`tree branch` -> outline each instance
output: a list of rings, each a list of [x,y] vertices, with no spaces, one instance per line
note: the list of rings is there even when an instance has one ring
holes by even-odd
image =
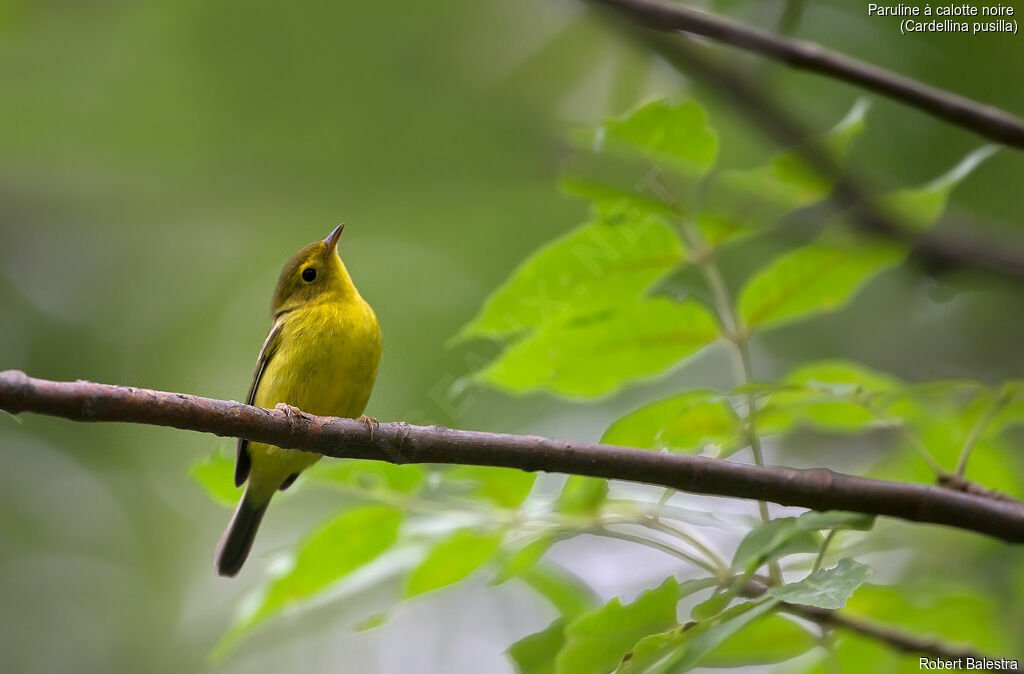
[[[832,155],[817,143],[808,140],[806,129],[775,102],[759,83],[710,57],[699,44],[616,22],[616,28],[626,32],[669,63],[676,70],[702,83],[742,112],[751,125],[782,146],[791,146],[813,170],[835,184],[828,199],[840,210],[849,209],[849,224],[866,233],[891,239],[906,244],[917,259],[936,270],[952,267],[974,269],[1024,282],[1024,252],[1002,242],[986,241],[954,233],[922,231],[906,226],[876,204],[876,200],[860,181],[839,166]],[[619,7],[619,3],[633,0],[588,0],[593,3]],[[644,15],[629,14],[638,24],[645,25]]]
[[[785,602],[779,605],[780,610],[829,628],[841,628],[882,642],[896,650],[908,653],[918,653],[944,659],[963,661],[969,658],[977,661],[985,658],[994,659],[977,652],[969,647],[949,645],[937,639],[911,634],[858,617],[848,615],[839,611]],[[770,585],[767,579],[761,577],[748,581],[741,591],[742,596],[754,598],[762,596]]]
[[[992,659],[979,653],[968,647],[954,646],[948,645],[934,638],[922,637],[886,627],[861,618],[851,616],[835,611],[814,607],[783,603],[781,609],[787,612],[825,626],[845,629],[883,642],[891,648],[908,653],[920,653],[943,659],[963,661],[969,658],[978,661],[985,658]],[[962,663],[961,668],[966,668]]]
[[[996,107],[979,103],[963,96],[937,88],[825,48],[817,44],[777,36],[677,4],[670,5],[650,0],[591,0],[597,3],[612,6],[631,15],[636,20],[652,28],[668,31],[682,31],[701,36],[784,63],[792,67],[824,75],[880,94],[914,107],[942,120],[972,131],[988,139],[1024,150],[1024,120]]]
[[[659,485],[694,493],[768,501],[819,510],[837,509],[939,524],[987,534],[1014,543],[1024,542],[1024,505],[937,487],[876,480],[841,474],[825,469],[804,470],[754,466],[717,459],[547,438],[413,426],[402,422],[382,424],[372,429],[359,420],[300,415],[184,394],[83,382],[58,382],[32,378],[19,371],[0,371],[0,409],[11,413],[32,412],[81,421],[131,422],[179,428],[315,452],[326,456],[377,460],[395,463],[431,463],[500,466],[532,471],[557,472]]]

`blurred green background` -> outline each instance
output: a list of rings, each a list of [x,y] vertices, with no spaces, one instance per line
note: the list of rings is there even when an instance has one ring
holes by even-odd
[[[684,91],[687,83],[630,48],[576,3],[564,0],[404,3],[81,2],[0,0],[0,369],[18,368],[38,377],[93,380],[236,399],[244,395],[268,321],[268,303],[280,266],[297,248],[347,222],[340,253],[383,324],[386,353],[368,413],[383,419],[595,440],[613,418],[642,399],[634,389],[583,406],[545,397],[512,398],[476,391],[455,396],[451,385],[493,353],[480,343],[449,349],[444,344],[527,253],[582,220],[585,207],[557,193],[570,127],[623,112],[649,97]],[[337,495],[310,490],[275,505],[247,568],[234,582],[215,578],[211,551],[230,513],[210,502],[187,475],[191,462],[226,444],[211,437],[146,427],[74,424],[43,417],[4,418],[0,429],[0,669],[7,672],[215,671],[510,671],[503,649],[546,622],[542,609],[509,589],[466,588],[403,608],[380,630],[356,634],[350,624],[389,604],[372,593],[352,599],[347,616],[330,604],[276,624],[225,662],[211,666],[205,656],[230,623],[238,599],[255,584],[268,555],[294,542],[337,503]],[[760,376],[772,376],[805,359],[847,355],[908,379],[963,375],[994,381],[1024,375],[1020,288],[956,275],[940,282],[897,271],[872,284],[847,311],[776,333],[754,345]],[[832,0],[807,5],[796,34],[1017,113],[1023,113],[1024,38],[1007,35],[900,35],[895,20],[867,17],[861,3]],[[916,184],[942,173],[980,140],[885,100],[876,99],[853,162],[879,186]],[[1019,223],[1024,154],[1004,150],[979,169],[955,194],[947,221],[993,237],[1024,238]],[[859,95],[850,88],[740,57],[815,128],[830,127]],[[578,571],[608,595],[639,590],[669,567],[649,554],[604,542],[579,551]],[[699,92],[721,133],[725,160],[739,166],[763,157],[769,147],[707,92]],[[723,0],[701,6],[774,31],[783,2]],[[728,383],[724,362],[712,355],[646,388]],[[744,277],[757,250],[739,249],[723,262],[730,277]],[[770,456],[774,463],[829,465],[828,459],[807,454]],[[1015,589],[1024,598],[1024,572]]]

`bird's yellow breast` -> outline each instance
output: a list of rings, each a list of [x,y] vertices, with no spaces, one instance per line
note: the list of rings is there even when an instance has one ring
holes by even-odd
[[[290,311],[279,318],[282,323],[276,347],[266,366],[255,392],[254,405],[267,408],[284,403],[319,416],[359,417],[364,411],[372,390],[381,354],[381,332],[374,311],[357,295],[350,300],[317,302]],[[272,492],[286,476],[305,469],[320,457],[316,454],[253,443],[250,447],[253,464],[252,479],[264,482]],[[252,484],[258,490],[262,485]]]
[[[282,317],[280,341],[263,374],[255,396],[255,405],[270,407],[282,402],[316,415],[358,417],[364,410],[373,386],[381,353],[381,338],[377,319],[368,305],[361,300],[343,303],[321,303],[292,311]]]

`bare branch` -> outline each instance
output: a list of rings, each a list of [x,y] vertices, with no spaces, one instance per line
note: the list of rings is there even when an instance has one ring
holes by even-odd
[[[643,24],[660,30],[681,31],[701,36],[782,62],[792,67],[831,77],[886,96],[914,107],[940,119],[969,130],[994,141],[1024,150],[1024,120],[994,106],[982,104],[960,95],[937,88],[828,49],[817,44],[777,36],[677,4],[670,5],[650,0],[592,0],[624,11]]]
[[[878,624],[862,618],[850,616],[840,612],[814,607],[789,604],[782,604],[782,610],[825,626],[845,629],[883,642],[892,648],[903,652],[925,654],[942,659],[964,661],[969,658],[978,661],[985,659],[992,659],[966,647],[948,645],[936,639],[910,634]],[[962,663],[961,668],[967,668]]]
[[[835,184],[828,198],[840,210],[849,209],[850,224],[868,234],[895,240],[908,245],[916,258],[933,269],[954,267],[978,270],[1024,282],[1024,252],[1002,242],[989,242],[955,233],[932,232],[909,228],[875,205],[875,199],[859,180],[841,168],[830,153],[809,138],[807,130],[785,110],[781,108],[759,83],[712,58],[701,45],[669,35],[664,35],[617,22],[617,27],[663,58],[676,70],[700,82],[742,112],[751,125],[782,146],[792,146],[813,170]],[[617,5],[627,0],[589,0],[596,3]],[[629,15],[642,24],[644,16]]]
[[[13,413],[28,411],[80,421],[132,422],[198,431],[314,452],[327,456],[377,460],[395,463],[432,463],[500,466],[525,470],[566,473],[659,485],[693,493],[760,500],[820,510],[835,509],[901,518],[912,521],[939,524],[987,534],[1014,543],[1024,542],[1024,505],[938,487],[876,480],[836,473],[825,469],[805,470],[755,466],[709,458],[547,438],[413,426],[405,423],[387,423],[371,429],[358,420],[299,415],[184,394],[82,382],[60,382],[31,378],[19,371],[0,372],[0,409]]]
[[[908,653],[918,653],[944,659],[964,661],[969,658],[978,661],[985,659],[994,659],[977,652],[968,647],[949,645],[937,639],[915,635],[862,618],[849,615],[839,611],[785,602],[780,604],[780,610],[830,628],[841,628],[882,642],[894,649]],[[753,598],[762,596],[771,585],[770,580],[759,576],[747,582],[740,592],[743,596]]]

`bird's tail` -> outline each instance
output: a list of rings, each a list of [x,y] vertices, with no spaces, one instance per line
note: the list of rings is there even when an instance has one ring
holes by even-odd
[[[233,577],[238,573],[248,556],[255,536],[264,514],[270,501],[257,505],[251,504],[248,486],[217,546],[215,553],[215,564],[219,575]]]

